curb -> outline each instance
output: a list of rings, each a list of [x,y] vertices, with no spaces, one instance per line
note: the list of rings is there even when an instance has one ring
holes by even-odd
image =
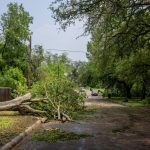
[[[38,128],[40,124],[44,122],[46,119],[44,118],[41,119],[35,122],[32,126],[28,127],[25,131],[21,133],[16,137],[10,141],[10,142],[4,145],[0,150],[10,150],[15,146],[21,141],[30,133],[34,130],[32,129],[34,129]]]

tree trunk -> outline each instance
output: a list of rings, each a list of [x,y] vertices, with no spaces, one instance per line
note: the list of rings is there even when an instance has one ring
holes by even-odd
[[[58,120],[61,120],[61,115],[60,110],[60,106],[59,104],[57,111],[58,116]]]
[[[127,99],[128,97],[130,100],[131,96],[131,92],[130,91],[131,89],[128,85],[126,88],[127,95]]]
[[[131,86],[127,85],[125,82],[123,83],[126,91],[126,96],[129,100],[131,97]]]
[[[31,94],[29,93],[23,96],[19,97],[18,97],[10,101],[2,102],[0,102],[0,111],[5,110],[12,110],[18,107],[24,102],[26,102],[30,100],[31,98]]]
[[[126,98],[129,99],[133,96],[131,96],[131,91],[132,85],[128,85],[125,81],[117,80],[119,83],[123,84],[124,87],[126,92]],[[126,101],[128,101],[127,99]]]
[[[47,113],[44,111],[38,110],[31,108],[30,104],[35,103],[41,101],[39,102],[44,102],[45,104],[46,100],[47,99],[38,99],[32,100],[31,98],[31,94],[29,93],[23,96],[18,97],[10,101],[2,102],[0,102],[0,111],[2,111],[11,110],[9,111],[15,110],[19,111],[22,114],[24,114],[43,115]]]
[[[141,99],[145,99],[146,95],[146,87],[144,82],[142,86]]]

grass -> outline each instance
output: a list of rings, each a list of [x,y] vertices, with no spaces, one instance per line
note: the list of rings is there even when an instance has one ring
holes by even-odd
[[[148,104],[149,100],[148,98],[144,100],[142,100],[138,98],[136,98],[128,99],[128,102],[123,102],[125,101],[125,97],[113,97],[110,99],[114,102],[115,102],[131,107],[150,107],[150,106],[149,102]]]
[[[14,116],[20,114],[16,111],[1,111],[0,114],[0,116]]]
[[[0,130],[4,130],[9,128],[14,124],[15,120],[15,119],[7,117],[1,117],[0,120]]]
[[[77,140],[77,139],[89,137],[91,135],[81,134],[77,134],[72,132],[68,132],[60,131],[60,130],[56,128],[51,128],[53,129],[49,131],[45,131],[40,133],[34,133],[32,136],[32,140],[37,141],[42,141],[53,142],[60,141],[73,140]]]
[[[75,120],[81,120],[85,118],[86,118],[86,116],[93,114],[98,110],[94,108],[87,108],[89,107],[85,108],[81,110],[74,112],[71,113],[71,115],[74,121]]]
[[[22,132],[28,127],[34,123],[37,119],[35,117],[29,116],[22,116],[17,113],[19,112],[11,111],[0,111],[0,147],[8,142],[16,136]]]
[[[150,107],[150,104],[138,103],[128,103],[127,105],[130,107]]]
[[[0,131],[4,130],[8,130],[7,129],[12,127],[16,120],[16,118],[12,117],[9,116],[15,116],[17,113],[13,111],[1,111],[0,114]]]

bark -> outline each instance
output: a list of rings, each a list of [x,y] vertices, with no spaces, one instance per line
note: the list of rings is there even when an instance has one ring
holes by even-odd
[[[22,114],[27,114],[30,113],[28,114],[32,113],[30,114],[44,115],[46,114],[46,111],[37,110],[32,108],[28,105],[21,105],[18,109],[18,111]]]
[[[146,88],[145,83],[143,83],[141,96],[141,99],[145,99],[146,95]]]
[[[30,104],[40,102],[38,101],[46,103],[48,102],[46,100],[48,99],[31,99],[31,94],[29,93],[23,96],[18,97],[10,101],[2,102],[0,102],[0,111],[11,110],[16,110],[20,112],[22,114],[26,114],[41,115],[45,115],[46,113],[46,111],[37,110],[32,108],[30,105]]]
[[[66,114],[64,113],[61,114],[67,119],[65,120],[72,121],[72,119]]]
[[[133,86],[130,86],[124,82],[123,83],[124,87],[126,91],[126,97],[130,99],[131,97],[131,87]]]
[[[62,119],[61,118],[60,107],[59,105],[57,111],[58,116],[58,120]]]
[[[31,99],[30,102],[35,102],[33,103],[40,102],[42,101],[44,103],[48,103],[48,99],[46,98],[43,98],[39,99]]]
[[[128,86],[124,87],[126,88],[126,94],[127,98],[129,98],[130,100],[131,96],[131,91],[130,93],[131,88]]]
[[[119,83],[123,84],[124,88],[125,88],[127,100],[129,98],[130,99],[132,97],[131,92],[132,85],[127,84],[125,81],[122,81],[118,80]]]

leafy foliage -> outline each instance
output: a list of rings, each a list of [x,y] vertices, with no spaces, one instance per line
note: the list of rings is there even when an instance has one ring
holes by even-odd
[[[150,5],[149,1],[138,0],[122,0],[118,1],[114,0],[110,1],[102,0],[89,0],[81,1],[83,0],[63,1],[56,0],[50,5],[50,9],[52,10],[55,21],[59,23],[63,29],[75,23],[76,20],[84,20],[85,33],[89,32],[92,33],[91,41],[89,42],[87,47],[88,51],[87,55],[91,64],[97,69],[92,76],[90,71],[85,74],[88,76],[94,81],[95,74],[101,82],[104,88],[115,88],[120,90],[125,95],[129,98],[131,97],[131,89],[135,93],[135,87],[141,88],[140,94],[142,99],[144,99],[146,94],[149,93],[148,90],[150,85],[149,82],[149,77],[150,63],[148,59],[150,60],[149,54],[147,52],[149,46],[150,20],[150,16],[149,9]],[[89,65],[86,66],[87,70],[89,70]],[[88,77],[86,80],[89,81]],[[145,56],[146,52],[148,54]],[[147,62],[144,61],[147,60]]]
[[[29,26],[30,23],[32,23],[32,18],[29,14],[29,13],[25,11],[22,4],[20,5],[19,5],[16,3],[9,3],[8,6],[8,11],[1,16],[1,21],[0,25],[2,29],[2,43],[3,45],[0,50],[0,53],[4,62],[3,66],[0,66],[1,71],[6,66],[16,67],[16,66],[20,69],[25,73],[26,68],[27,70],[28,51],[28,47],[26,46],[26,42],[28,41],[30,33]]]
[[[34,96],[44,98],[46,97],[48,100],[48,104],[43,105],[39,106],[39,105],[36,107],[40,108],[40,106],[42,110],[45,109],[51,115],[56,115],[59,120],[61,116],[60,115],[66,113],[64,114],[68,114],[72,111],[75,111],[82,108],[83,100],[83,96],[76,92],[73,87],[74,87],[74,83],[67,77],[64,75],[65,71],[65,68],[63,63],[57,63],[53,62],[55,63],[50,63],[47,65],[43,65],[41,68],[41,77],[39,81],[33,85],[33,89],[32,90]]]
[[[44,50],[42,46],[40,45],[35,45],[33,50],[32,53],[32,64],[31,68],[32,74],[32,82],[34,82],[38,80],[39,78],[39,69],[41,65],[45,58],[44,57]]]
[[[26,79],[21,71],[17,68],[9,68],[9,69],[4,71],[3,73],[4,75],[1,74],[0,77],[0,86],[9,87],[13,90],[12,91],[13,95],[11,96],[15,97],[21,95],[25,93],[27,89],[26,83]]]
[[[140,13],[148,10],[149,8],[150,3],[148,1],[138,0],[129,0],[131,1],[126,0],[122,0],[118,1],[114,0],[109,1],[105,0],[73,0],[69,1],[61,0],[54,0],[54,1],[50,6],[51,11],[53,12],[53,16],[52,16],[55,20],[57,22],[61,25],[62,29],[66,29],[66,27],[72,24],[74,24],[77,19],[80,21],[85,20],[84,26],[85,28],[85,32],[93,31],[93,29],[94,29],[101,26],[104,28],[105,26],[104,32],[111,31],[112,27],[115,31],[125,20],[127,24],[127,26],[130,21],[130,20],[134,14],[140,14]]]
[[[29,26],[32,22],[32,18],[28,12],[24,10],[24,8],[22,4],[13,3],[9,3],[7,12],[2,14],[0,20],[0,27],[1,31],[0,38],[0,69],[1,73],[0,76],[0,86],[8,86],[12,88],[13,97],[24,94],[25,90],[27,90],[25,76],[26,78],[28,67],[28,49],[27,42],[29,39],[30,33]]]

